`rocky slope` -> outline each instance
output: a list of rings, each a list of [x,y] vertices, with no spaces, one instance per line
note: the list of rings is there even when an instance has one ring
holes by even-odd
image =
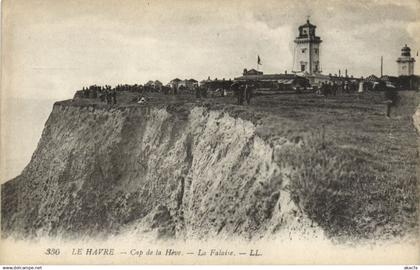
[[[312,226],[291,199],[287,187],[290,168],[278,165],[276,159],[281,153],[282,146],[300,147],[299,139],[293,142],[280,137],[268,139],[257,132],[258,127],[253,122],[220,110],[211,110],[202,106],[179,107],[173,106],[132,106],[108,108],[90,105],[76,106],[69,103],[56,103],[46,124],[40,141],[31,161],[20,175],[2,186],[2,236],[38,237],[42,236],[89,237],[115,235],[126,231],[151,232],[158,238],[189,238],[236,237],[251,239],[270,236],[279,232],[301,231]]]

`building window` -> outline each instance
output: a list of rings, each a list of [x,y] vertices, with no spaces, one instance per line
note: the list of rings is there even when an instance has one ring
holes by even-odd
[[[302,53],[305,53],[306,52],[306,48],[304,48],[303,50],[302,48]]]
[[[318,49],[316,47],[314,50],[315,55],[316,54],[318,54]]]
[[[305,65],[303,63],[301,66],[301,70],[302,72],[305,71]]]

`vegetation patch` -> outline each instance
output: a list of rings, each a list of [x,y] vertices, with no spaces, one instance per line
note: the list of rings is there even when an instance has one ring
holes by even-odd
[[[374,154],[353,148],[343,148],[331,141],[326,141],[321,132],[313,134],[306,139],[300,148],[292,147],[287,147],[280,153],[279,162],[292,166],[289,188],[293,200],[309,217],[320,225],[330,237],[337,239],[359,238],[367,238],[371,239],[401,236],[406,232],[412,232],[416,229],[417,211],[416,207],[417,202],[414,190],[417,188],[415,175],[408,170],[404,175],[396,175],[391,165],[386,162],[374,162]]]

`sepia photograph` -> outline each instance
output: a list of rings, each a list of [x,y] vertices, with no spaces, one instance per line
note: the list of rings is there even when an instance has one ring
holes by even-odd
[[[419,171],[420,93],[420,1],[416,0],[277,0],[258,1],[150,0],[3,0],[1,8],[1,91],[0,154],[1,214],[0,264],[352,264],[385,264],[420,265],[419,217],[420,205]]]

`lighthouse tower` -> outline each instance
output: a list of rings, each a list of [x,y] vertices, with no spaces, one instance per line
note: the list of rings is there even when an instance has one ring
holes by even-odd
[[[411,55],[411,50],[406,44],[401,50],[401,56],[397,59],[398,67],[398,75],[401,76],[409,76],[414,74],[414,64],[415,60]]]
[[[294,68],[295,72],[305,74],[311,74],[309,75],[320,73],[320,44],[322,41],[315,33],[316,26],[310,23],[308,18],[306,24],[299,26],[299,34],[294,41],[296,45],[295,51],[294,62]]]

